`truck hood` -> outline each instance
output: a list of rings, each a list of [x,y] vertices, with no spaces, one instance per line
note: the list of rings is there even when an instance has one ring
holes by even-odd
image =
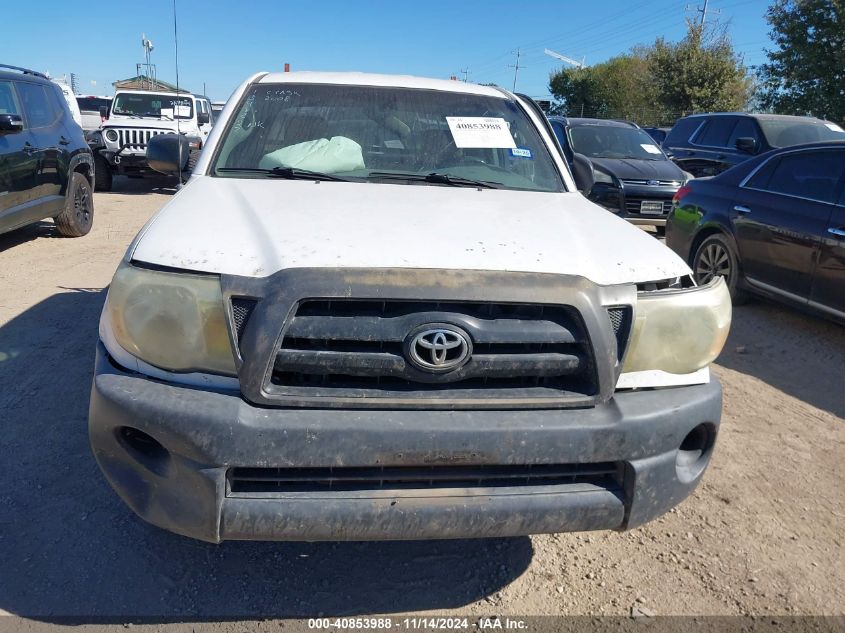
[[[579,193],[548,193],[417,185],[221,178],[196,175],[144,228],[128,251],[131,259],[157,265],[214,273],[262,277],[286,268],[321,267],[408,268],[512,271],[578,275],[602,285],[662,280],[690,274],[685,262],[653,237],[588,201]]]
[[[604,158],[589,158],[593,163],[621,180],[641,180],[684,181],[686,178],[683,171],[674,163],[668,160],[619,159]]]
[[[103,129],[118,128],[161,129],[171,131],[176,131],[176,121],[172,121],[167,119],[128,117],[112,116],[102,124]],[[180,120],[180,126],[184,131],[190,127],[190,121]]]

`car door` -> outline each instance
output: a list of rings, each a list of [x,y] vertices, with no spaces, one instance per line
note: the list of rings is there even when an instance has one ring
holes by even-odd
[[[732,165],[731,152],[727,147],[738,117],[718,115],[710,117],[706,123],[701,127],[693,138],[690,150],[691,155],[686,163],[693,166],[694,171],[690,172],[698,177],[717,175]]]
[[[0,232],[7,231],[27,223],[32,210],[36,187],[36,176],[38,160],[29,130],[26,127],[26,121],[13,81],[0,81],[0,114],[18,115],[24,119],[24,129],[18,130],[0,131]]]
[[[819,255],[812,286],[811,303],[815,307],[831,312],[840,318],[845,319],[845,174],[840,181],[838,203],[833,206],[827,229],[822,236]],[[840,164],[845,164],[845,148],[838,151]]]
[[[35,198],[39,200],[40,218],[51,217],[60,212],[64,201],[63,190],[67,174],[66,167],[66,147],[70,141],[65,129],[62,115],[63,111],[58,103],[58,93],[49,86],[37,82],[18,81],[17,86],[18,92],[31,134],[31,140],[37,160]]]
[[[827,231],[842,171],[845,166],[832,150],[802,150],[778,155],[765,163],[741,185],[735,197],[733,206],[735,231],[744,276],[751,286],[804,302],[809,300],[813,275],[822,238]]]
[[[751,117],[736,117],[737,120],[727,144],[728,152],[726,162],[729,167],[739,164],[751,158],[755,155],[759,153],[762,146],[762,134],[755,119]],[[750,152],[739,149],[737,143],[739,139],[749,139],[753,139],[755,148],[753,152]]]

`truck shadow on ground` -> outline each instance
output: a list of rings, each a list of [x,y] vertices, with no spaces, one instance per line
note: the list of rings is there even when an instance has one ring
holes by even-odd
[[[98,318],[106,293],[99,289],[63,289],[0,327],[0,457],[7,483],[0,492],[0,611],[50,622],[73,616],[75,622],[125,622],[137,618],[190,621],[251,617],[365,614],[455,608],[490,595],[520,576],[531,563],[533,552],[530,538],[465,541],[366,543],[225,543],[219,547],[173,535],[143,523],[114,494],[96,466],[87,441],[87,410]]]
[[[96,192],[106,195],[114,194],[131,195],[143,195],[151,193],[158,193],[166,195],[174,195],[178,189],[178,182],[176,177],[164,176],[155,175],[142,178],[132,178],[125,176],[114,176],[111,192]]]
[[[755,377],[776,388],[815,407],[845,419],[845,393],[843,389],[843,375],[845,364],[845,327],[799,310],[761,299],[751,299],[747,305],[735,306],[729,339],[716,363],[722,366]]]

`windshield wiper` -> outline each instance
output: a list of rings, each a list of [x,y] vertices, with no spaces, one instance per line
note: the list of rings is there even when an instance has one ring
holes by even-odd
[[[373,171],[368,174],[368,177],[383,179],[389,179],[426,182],[434,184],[440,184],[463,187],[475,187],[496,189],[501,187],[503,183],[492,181],[485,181],[477,180],[435,172],[424,174],[412,172],[391,172]]]
[[[348,182],[348,179],[326,173],[291,167],[277,167],[269,168],[247,167],[221,167],[216,169],[217,172],[236,173],[249,173],[262,174],[271,177],[296,180],[294,179],[329,181],[339,181]]]

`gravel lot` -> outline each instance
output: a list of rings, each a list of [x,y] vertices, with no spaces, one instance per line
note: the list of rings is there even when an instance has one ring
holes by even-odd
[[[153,616],[204,624],[203,630],[236,630],[240,618],[412,612],[420,611],[470,615],[589,614],[631,615],[632,609],[655,614],[845,614],[845,328],[762,301],[735,309],[732,335],[715,371],[726,389],[723,424],[714,460],[697,492],[673,512],[645,527],[626,533],[606,532],[458,542],[306,544],[235,543],[213,546],[172,535],[140,522],[111,490],[94,463],[87,441],[87,409],[98,317],[111,275],[132,237],[173,192],[162,182],[117,180],[114,193],[97,193],[93,233],[82,239],[60,239],[49,221],[0,237],[0,458],[7,479],[0,491],[0,611],[34,621],[17,621],[24,628],[57,616],[80,616],[78,621],[122,623],[134,616]]]

